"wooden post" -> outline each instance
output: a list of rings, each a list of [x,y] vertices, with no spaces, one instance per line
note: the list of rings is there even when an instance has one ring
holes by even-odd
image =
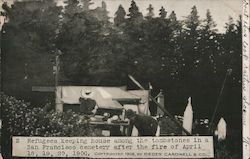
[[[161,89],[159,94],[157,96],[157,102],[162,105],[164,105],[164,97],[163,90]],[[160,110],[158,106],[157,108],[157,115],[163,116],[164,114],[164,113],[161,109]]]
[[[58,73],[59,69],[58,66],[59,68],[59,55],[56,55],[55,58],[55,107],[56,111],[63,111],[63,108],[59,108],[57,107],[58,99],[57,98],[58,92],[57,88],[58,90],[58,83],[59,71]]]
[[[60,88],[58,87],[59,79],[60,63],[60,59],[59,59],[62,54],[62,52],[61,51],[57,49],[56,51],[55,60],[55,65],[53,69],[54,70],[55,78],[55,91],[54,89],[55,93],[55,107],[56,111],[63,111],[63,105],[60,101],[61,97],[60,94],[61,96],[61,86]],[[60,96],[60,99],[57,98],[59,98]]]

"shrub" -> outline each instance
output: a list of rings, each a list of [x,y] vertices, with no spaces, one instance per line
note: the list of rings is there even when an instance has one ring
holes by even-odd
[[[11,136],[41,136],[45,137],[60,136],[90,136],[94,134],[85,117],[81,115],[75,113],[71,111],[67,112],[59,112],[51,111],[49,112],[42,108],[37,107],[33,107],[28,103],[21,100],[18,100],[13,97],[1,94],[1,98],[2,102],[1,103],[3,117],[2,138],[2,153],[5,158],[11,158]]]
[[[163,117],[159,119],[159,123],[161,130],[161,134],[162,136],[173,135],[181,135],[182,133],[181,129],[169,118],[167,117]]]

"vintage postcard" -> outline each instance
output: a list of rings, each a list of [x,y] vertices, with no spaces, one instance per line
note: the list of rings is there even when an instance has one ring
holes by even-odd
[[[249,70],[249,0],[104,0],[1,0],[1,7],[1,150],[1,155],[3,159],[22,158],[159,158],[182,158],[249,159],[250,153],[249,105],[250,101],[249,84],[250,79]]]

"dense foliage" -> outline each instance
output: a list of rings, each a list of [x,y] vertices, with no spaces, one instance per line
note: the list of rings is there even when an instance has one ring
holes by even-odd
[[[4,115],[2,118],[3,119],[2,132],[2,142],[1,144],[3,148],[2,152],[4,156],[10,155],[11,137],[14,136],[43,136],[47,137],[58,136],[90,136],[95,135],[93,128],[90,127],[86,119],[78,114],[71,112],[67,112],[65,113],[61,112],[47,111],[48,105],[43,108],[45,109],[39,108],[34,108],[28,103],[23,102],[25,101],[18,100],[13,97],[8,96],[4,95],[1,95],[1,110]]]

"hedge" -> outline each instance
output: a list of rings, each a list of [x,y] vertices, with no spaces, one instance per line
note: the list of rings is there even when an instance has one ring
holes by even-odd
[[[75,136],[96,136],[93,128],[89,126],[88,122],[84,116],[73,112],[72,111],[64,112],[47,111],[45,108],[37,107],[32,106],[31,104],[7,95],[1,94],[2,120],[3,118],[2,129],[2,141],[1,145],[2,149],[2,154],[4,158],[11,158],[11,140],[12,136],[41,136],[45,137],[62,136],[68,136],[66,137]]]

